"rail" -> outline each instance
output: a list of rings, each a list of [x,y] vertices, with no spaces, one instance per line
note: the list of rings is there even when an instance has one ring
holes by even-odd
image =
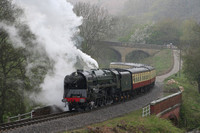
[[[25,126],[30,125],[37,123],[39,123],[47,121],[56,119],[70,116],[78,114],[79,113],[73,112],[61,112],[63,113],[51,114],[42,116],[30,118],[24,119],[22,121],[22,119],[18,121],[5,123],[0,125],[0,132],[5,131],[3,130],[7,130],[8,132],[8,130],[16,128]],[[16,119],[19,116],[15,116]]]

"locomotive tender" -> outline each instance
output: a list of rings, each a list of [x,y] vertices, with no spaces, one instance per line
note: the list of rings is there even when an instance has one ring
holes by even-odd
[[[142,64],[114,62],[110,64],[110,69],[93,69],[86,71],[82,70],[78,70],[70,75],[67,75],[64,80],[64,91],[63,102],[68,103],[69,110],[76,109],[74,110],[85,109],[91,109],[95,107],[105,105],[109,103],[113,103],[126,100],[136,95],[147,91],[155,85],[156,72],[154,68],[150,66]]]

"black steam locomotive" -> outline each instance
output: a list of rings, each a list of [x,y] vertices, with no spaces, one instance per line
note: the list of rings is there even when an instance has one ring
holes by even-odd
[[[142,64],[130,63],[126,63],[116,62],[111,64],[109,69],[93,69],[86,71],[82,70],[78,70],[70,75],[67,75],[64,80],[64,96],[62,101],[68,104],[69,110],[76,109],[74,110],[85,109],[91,109],[96,107],[105,105],[109,103],[113,103],[126,100],[140,93],[147,91],[154,86],[156,74],[155,70],[153,67]]]

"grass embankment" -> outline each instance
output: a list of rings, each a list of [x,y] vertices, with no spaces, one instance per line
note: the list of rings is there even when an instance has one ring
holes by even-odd
[[[95,133],[143,133],[141,132],[150,133],[179,133],[184,131],[175,127],[170,121],[159,118],[155,116],[150,116],[143,118],[142,115],[142,110],[138,110],[138,111],[133,112],[126,115],[122,117],[115,118],[107,121],[89,126],[82,129],[71,131],[67,133],[86,133],[90,132]]]
[[[155,56],[151,56],[147,58],[145,58],[145,59],[141,61],[141,63],[148,64],[155,67],[157,75],[161,75],[166,73],[170,71],[173,67],[173,54],[172,50],[168,49],[164,49],[162,50],[154,55]]]
[[[179,125],[181,129],[182,128],[186,130],[190,130],[198,128],[200,128],[200,94],[198,93],[197,84],[187,79],[183,73],[182,72],[180,78],[177,74],[177,76],[175,76],[176,74],[172,76],[165,80],[166,85],[165,86],[166,91],[168,91],[171,89],[176,88],[182,86],[184,89],[182,97],[183,101],[182,106],[181,104],[180,119]],[[172,79],[176,82],[174,82],[170,84],[168,83],[167,85],[168,80],[169,80]]]

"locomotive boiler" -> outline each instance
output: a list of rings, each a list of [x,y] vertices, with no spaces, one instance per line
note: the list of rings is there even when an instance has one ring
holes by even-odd
[[[116,62],[111,64],[109,69],[100,69],[82,70],[78,70],[70,75],[67,75],[64,80],[64,91],[63,102],[68,103],[69,110],[76,109],[74,110],[84,109],[82,110],[90,109],[121,101],[128,99],[140,93],[148,91],[154,85],[155,81],[155,77],[156,75],[155,70],[153,67],[142,64],[130,63],[126,63]]]

